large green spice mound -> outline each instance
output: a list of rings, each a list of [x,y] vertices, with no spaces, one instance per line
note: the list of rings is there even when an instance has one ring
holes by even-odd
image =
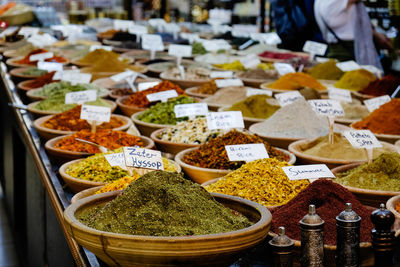
[[[129,186],[124,193],[105,205],[86,214],[84,212],[77,216],[80,221],[88,226],[99,230],[124,234],[156,236],[179,236],[213,234],[238,230],[253,225],[250,221],[245,217],[215,201],[211,195],[199,185],[185,179],[180,174],[161,171],[156,171],[144,175]]]
[[[392,191],[400,191],[400,155],[394,151],[390,153],[383,153],[369,164],[365,163],[353,169],[343,173],[339,173],[335,182],[342,184],[341,185],[373,190]]]

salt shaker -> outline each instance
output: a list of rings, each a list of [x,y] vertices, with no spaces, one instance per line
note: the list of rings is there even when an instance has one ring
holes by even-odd
[[[394,214],[392,212],[385,208],[385,204],[380,204],[380,208],[372,212],[371,216],[371,220],[375,227],[371,232],[372,244],[374,250],[375,258],[375,267],[390,267],[394,265],[393,261],[394,251],[396,246],[396,242],[395,233],[391,228],[395,220]]]
[[[346,203],[345,210],[340,213],[336,218],[337,236],[336,262],[336,266],[349,267],[356,267],[360,266],[360,230],[361,218],[356,212],[352,210],[352,203]]]
[[[304,218],[300,221],[301,237],[301,266],[306,267],[318,267],[323,266],[324,258],[324,233],[323,231],[325,222],[316,214],[316,209],[315,205],[309,205],[309,213],[303,217]]]
[[[278,235],[273,238],[273,239],[268,242],[271,247],[273,255],[273,267],[292,267],[293,265],[293,255],[294,243],[289,237],[285,235],[285,228],[283,227],[279,227],[278,231]]]

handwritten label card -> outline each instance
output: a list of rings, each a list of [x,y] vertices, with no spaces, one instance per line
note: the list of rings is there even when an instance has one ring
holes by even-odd
[[[109,166],[115,167],[113,166],[125,167],[125,159],[124,154],[122,151],[121,153],[105,154],[104,156],[109,164],[111,165]]]
[[[168,50],[168,54],[172,56],[179,57],[190,57],[192,54],[192,47],[188,45],[180,45],[170,44]]]
[[[327,44],[311,41],[308,40],[304,45],[303,50],[305,52],[309,53],[313,55],[317,55],[321,56],[325,55],[325,53],[328,47]]]
[[[31,55],[29,58],[29,60],[33,62],[34,61],[42,61],[46,59],[51,58],[55,55],[54,54],[53,52],[45,52],[47,53],[42,53]]]
[[[257,55],[253,54],[251,54],[241,59],[240,60],[240,61],[245,68],[248,69],[257,67],[261,62]]]
[[[90,83],[92,76],[91,74],[86,73],[68,72],[64,72],[63,71],[61,80],[70,82],[73,85],[75,85],[79,83],[84,84]]]
[[[292,166],[282,167],[282,169],[290,180],[314,179],[323,178],[335,178],[335,176],[325,164],[314,164],[312,165],[306,165]]]
[[[243,128],[244,128],[244,124],[243,117],[241,111],[227,111],[225,112],[212,112],[207,114],[206,117],[207,121],[207,125],[210,130],[219,129]]]
[[[146,95],[147,99],[151,102],[160,101],[165,101],[170,98],[173,98],[178,96],[177,92],[174,90],[166,90],[168,91],[164,91],[156,93]]]
[[[328,87],[328,96],[330,99],[347,102],[352,102],[351,92],[349,90],[334,88],[336,87]]]
[[[132,167],[143,168],[158,170],[164,170],[164,168],[161,153],[160,151],[153,150],[144,148],[134,147],[124,147],[123,149],[125,158],[125,162],[126,166]]]
[[[281,63],[275,62],[274,65],[274,67],[280,76],[282,76],[289,73],[294,73],[296,72],[292,65],[290,64],[285,63]]]
[[[131,76],[137,75],[139,74],[135,72],[130,70],[127,70],[127,71],[116,74],[110,77],[110,79],[111,79],[116,82],[119,82],[126,79],[127,78]]]
[[[308,103],[310,104],[312,108],[317,114],[330,117],[343,116],[344,116],[344,111],[339,101],[333,100],[309,100]]]
[[[280,105],[281,106],[285,106],[291,104],[297,100],[303,98],[304,98],[298,91],[294,91],[292,92],[288,92],[277,94],[276,93],[275,97],[278,101]]]
[[[189,43],[192,44],[200,39],[199,35],[198,34],[182,32],[181,34],[180,32],[180,37],[184,39],[188,40]]]
[[[113,47],[112,46],[96,45],[91,45],[89,51],[91,52],[98,49],[102,49],[108,51],[112,51],[113,49]]]
[[[88,121],[105,122],[109,122],[110,120],[111,114],[111,110],[109,107],[105,107],[89,105],[82,105],[80,119],[83,119]]]
[[[97,98],[97,90],[84,90],[86,91],[71,92],[66,94],[65,97],[65,104],[72,104],[76,103],[78,104],[82,104],[86,102],[95,101]]]
[[[336,66],[344,72],[356,70],[360,69],[362,67],[359,64],[352,60],[351,61],[347,61],[341,62],[336,64]]]
[[[216,79],[215,82],[218,88],[228,87],[233,86],[244,86],[243,82],[239,79]]]
[[[158,85],[161,82],[155,81],[157,82],[147,82],[139,83],[138,86],[138,91],[141,91],[146,90],[153,87]]]
[[[372,112],[376,109],[377,109],[382,105],[386,103],[391,101],[391,100],[390,96],[386,95],[378,97],[376,97],[371,99],[365,100],[364,99],[364,103],[367,108],[370,112]]]
[[[38,34],[40,29],[35,27],[23,27],[19,30],[18,34],[23,35],[25,36],[23,37],[27,37],[29,36]]]
[[[225,149],[227,152],[228,157],[230,161],[251,161],[259,159],[268,158],[269,158],[269,156],[264,144],[260,143],[257,144],[251,144],[231,145],[227,145],[226,144]]]
[[[210,76],[210,78],[232,78],[233,76],[233,71],[211,71]]]
[[[364,148],[368,149],[382,147],[382,145],[378,140],[374,134],[369,130],[352,130],[348,131],[345,131],[342,133],[354,148]]]
[[[273,94],[273,92],[269,90],[259,89],[247,88],[246,95],[246,97],[249,97],[255,95],[265,95],[272,96]]]
[[[129,28],[129,33],[137,35],[141,35],[149,33],[148,32],[148,30],[146,26],[139,25],[135,25]]]
[[[194,103],[192,104],[183,104],[175,105],[174,107],[175,117],[177,118],[184,117],[199,116],[203,116],[207,115],[208,111],[208,105],[205,103]]]
[[[142,37],[142,49],[146,50],[157,51],[163,51],[164,49],[163,41],[162,40],[161,36],[153,34],[144,34]]]
[[[37,64],[37,68],[43,70],[45,70],[49,72],[56,71],[63,71],[63,65],[61,63],[53,62],[49,62],[39,61]]]

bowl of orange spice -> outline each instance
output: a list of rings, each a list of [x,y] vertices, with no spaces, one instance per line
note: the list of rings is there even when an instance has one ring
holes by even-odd
[[[6,63],[9,67],[13,68],[17,67],[21,67],[36,66],[38,61],[36,60],[31,60],[30,56],[40,54],[49,53],[50,52],[44,49],[37,49],[32,51],[27,55],[25,57],[21,57],[11,58],[6,61]],[[53,62],[60,63],[64,65],[68,65],[68,60],[62,57],[58,56],[55,56],[54,54],[50,57],[43,60],[46,62]]]
[[[34,121],[33,126],[37,131],[40,136],[46,140],[63,135],[67,135],[82,130],[91,130],[91,125],[85,120],[80,119],[81,106],[77,106],[70,110],[54,115],[50,115],[39,118]],[[106,129],[110,129],[122,131],[126,130],[132,125],[132,121],[127,117],[120,115],[112,114],[109,122],[103,123],[97,126],[98,130]]]

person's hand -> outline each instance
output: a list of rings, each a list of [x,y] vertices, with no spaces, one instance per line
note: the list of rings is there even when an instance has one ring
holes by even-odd
[[[374,39],[375,42],[378,47],[379,48],[383,49],[392,50],[393,48],[392,44],[389,38],[385,35],[381,33],[379,33],[375,31],[373,31],[373,35]]]

